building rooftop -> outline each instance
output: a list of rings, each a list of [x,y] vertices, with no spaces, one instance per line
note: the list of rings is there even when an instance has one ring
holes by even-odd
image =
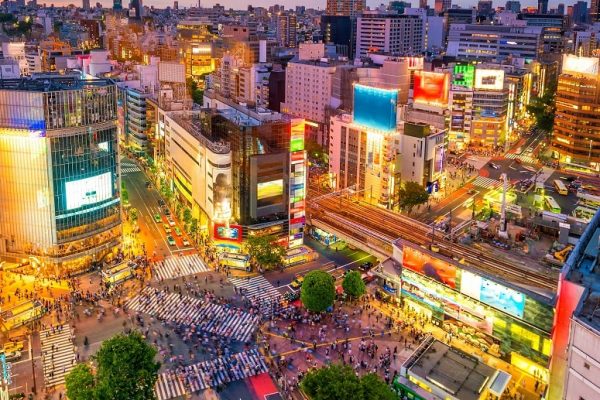
[[[488,389],[500,376],[500,371],[485,364],[477,358],[458,349],[451,347],[440,341],[430,339],[417,349],[413,355],[401,367],[406,370],[407,375],[424,383],[435,391],[436,395],[443,391],[455,399],[468,400],[478,400],[484,391]],[[502,382],[506,381],[502,375]],[[499,390],[504,391],[500,386]]]
[[[598,211],[589,223],[588,227],[581,237],[579,241],[565,263],[562,271],[568,280],[584,287],[585,291],[580,299],[582,299],[574,312],[574,317],[577,317],[596,330],[600,331],[600,260],[599,256],[600,242],[600,211]]]
[[[202,119],[202,112],[186,112],[171,112],[169,115],[173,120],[193,136],[206,147],[216,154],[228,154],[230,151],[230,144],[222,140],[213,140],[210,136],[211,132],[207,132],[206,124]]]
[[[74,71],[63,74],[57,73],[47,73],[33,74],[32,76],[15,79],[4,79],[0,80],[0,90],[13,90],[39,92],[48,92],[66,90],[76,90],[91,87],[109,86],[114,85],[114,81],[107,79],[83,79],[80,71]]]

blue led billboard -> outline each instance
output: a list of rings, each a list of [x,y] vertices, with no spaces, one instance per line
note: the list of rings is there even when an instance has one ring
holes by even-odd
[[[354,123],[379,130],[389,131],[396,129],[397,99],[398,95],[397,90],[392,90],[382,89],[356,84],[354,87]]]
[[[482,278],[479,299],[482,302],[507,313],[522,319],[523,318],[525,303],[525,295],[519,292],[484,278]]]

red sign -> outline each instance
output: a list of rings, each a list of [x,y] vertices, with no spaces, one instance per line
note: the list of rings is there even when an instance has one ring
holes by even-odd
[[[427,104],[437,106],[447,106],[448,102],[449,80],[449,75],[445,73],[430,72],[424,71],[415,71],[414,74],[413,98],[415,103]]]
[[[214,229],[214,238],[217,240],[225,240],[229,241],[242,242],[242,237],[243,227],[239,225],[231,225],[230,224],[228,228],[225,224],[215,224]]]
[[[456,288],[456,275],[457,277],[456,267],[442,260],[435,258],[430,255],[408,246],[404,246],[403,251],[402,263],[404,267],[435,280],[452,288]]]

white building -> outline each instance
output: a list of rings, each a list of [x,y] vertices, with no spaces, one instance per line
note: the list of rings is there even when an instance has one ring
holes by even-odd
[[[424,21],[420,16],[414,15],[400,15],[393,13],[377,11],[365,11],[361,16],[357,18],[356,43],[356,59],[367,56],[367,53],[375,51],[394,56],[420,54],[423,52],[425,43],[424,40]]]
[[[424,22],[424,43],[426,51],[439,52],[445,49],[445,45],[444,36],[446,28],[445,18],[442,16],[427,15],[427,9],[417,8],[408,8],[403,12],[407,15],[415,15],[420,17]]]
[[[2,51],[4,59],[11,59],[16,61],[20,70],[20,74],[24,75],[28,75],[30,73],[28,63],[26,57],[25,46],[25,42],[2,42]]]

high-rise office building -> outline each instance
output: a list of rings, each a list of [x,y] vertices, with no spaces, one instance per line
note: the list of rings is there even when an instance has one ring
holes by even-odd
[[[477,15],[480,17],[491,18],[494,12],[493,6],[493,2],[490,0],[479,0],[477,6]]]
[[[572,8],[572,24],[582,24],[587,22],[588,18],[588,9],[586,1],[577,1]]]
[[[347,57],[350,59],[354,59],[356,40],[356,20],[354,17],[346,16],[337,16],[323,15],[321,18],[321,31],[323,34],[323,43],[332,44],[336,45],[336,53]]]
[[[559,3],[557,7],[556,13],[559,15],[565,15],[565,4],[563,3]]]
[[[28,259],[42,270],[55,274],[64,274],[89,267],[92,262],[100,261],[120,244],[122,234],[120,197],[119,156],[116,121],[117,115],[117,102],[116,87],[112,81],[82,79],[80,74],[65,75],[44,74],[35,77],[0,81],[0,166],[3,176],[3,183],[0,188],[0,255],[13,258]]]
[[[143,7],[142,0],[131,0],[129,8],[129,19],[132,20],[141,20],[143,16]]]
[[[87,11],[88,10],[90,10],[90,0],[82,0],[82,8]]]
[[[521,11],[521,5],[520,1],[516,0],[508,0],[505,5],[505,8],[508,12],[509,11],[516,13],[520,13]]]
[[[591,23],[598,22],[600,21],[600,0],[591,0],[591,3],[589,11],[590,21]]]
[[[286,13],[278,16],[277,33],[278,44],[281,46],[293,48],[297,47],[297,19],[295,14],[291,13]]]
[[[366,9],[366,0],[327,0],[326,7],[326,15],[339,16],[350,16],[354,17],[361,12]]]
[[[435,8],[435,12],[436,14],[440,14],[451,8],[452,2],[451,0],[435,0],[434,6]]]
[[[210,31],[211,23],[205,19],[190,19],[188,20],[181,20],[177,25],[177,38],[180,49],[180,54],[182,54],[186,68],[186,77],[191,78],[203,84],[202,76],[215,71],[215,60],[213,57],[213,44],[214,36]]]
[[[424,21],[420,16],[414,15],[400,15],[392,13],[373,11],[365,11],[362,15],[357,18],[356,51],[355,58],[365,57],[368,52],[377,52],[395,56],[421,54],[424,49]]]
[[[548,12],[548,0],[538,0],[538,14],[547,14]]]
[[[589,167],[595,171],[600,171],[600,100],[598,94],[600,90],[600,82],[599,61],[598,57],[579,57],[572,55],[563,56],[562,71],[559,76],[556,94],[556,108],[553,137],[551,143],[554,158],[563,163],[571,163]]]
[[[122,4],[122,0],[113,0],[113,10],[118,11],[122,10],[123,9]]]

